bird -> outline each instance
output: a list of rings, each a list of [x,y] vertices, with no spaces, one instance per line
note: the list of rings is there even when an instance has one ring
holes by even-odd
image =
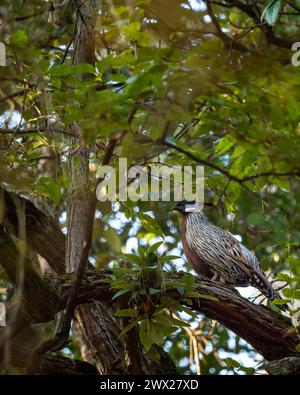
[[[241,243],[229,232],[213,224],[210,220],[204,213],[201,206],[195,201],[190,201],[184,200],[177,203],[171,210],[180,212],[183,216],[180,226],[181,237],[184,254],[197,274],[201,277],[207,278],[213,281],[218,281],[231,287],[243,287],[252,286],[258,289],[268,300],[282,299],[278,292],[274,289],[268,280],[256,255]],[[278,306],[284,311],[288,311],[288,307],[285,303]],[[208,207],[212,204],[203,203]]]

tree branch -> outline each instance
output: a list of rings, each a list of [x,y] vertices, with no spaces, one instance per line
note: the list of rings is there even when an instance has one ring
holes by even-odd
[[[197,291],[205,295],[212,296],[218,300],[211,300],[204,298],[192,298],[190,304],[175,290],[168,290],[167,294],[178,301],[189,309],[203,313],[209,318],[216,320],[227,328],[231,330],[248,342],[269,361],[299,355],[295,348],[299,342],[299,338],[293,329],[290,320],[276,313],[264,306],[254,304],[243,298],[235,291],[215,282],[196,279]],[[125,348],[118,337],[120,332],[118,325],[105,305],[112,307],[112,297],[114,293],[106,281],[109,271],[99,270],[88,270],[77,292],[76,301],[79,311],[78,318],[87,344],[94,342],[89,348],[97,353],[97,367],[100,372],[111,372],[119,369],[119,364],[123,359],[122,354]],[[60,298],[59,302],[56,307],[58,312],[66,305],[71,287],[73,274],[69,274],[59,278],[48,278],[48,289],[55,289]],[[180,273],[175,275],[166,274],[166,279],[179,279],[183,275]],[[93,320],[97,316],[97,326],[93,325]],[[85,318],[83,321],[81,309],[83,309]],[[38,291],[34,298],[39,299]],[[97,308],[98,302],[101,302],[101,307]],[[120,345],[116,348],[116,341]],[[45,316],[44,320],[51,319]],[[112,318],[114,322],[109,323]],[[39,307],[44,309],[44,305]],[[105,312],[109,312],[108,316]]]
[[[189,308],[203,313],[209,318],[216,320],[227,328],[231,330],[248,342],[260,353],[268,360],[272,360],[286,357],[299,355],[295,348],[299,341],[299,339],[292,327],[290,320],[274,312],[265,306],[254,304],[240,296],[237,292],[218,283],[210,281],[204,281],[197,279],[197,291],[203,294],[212,296],[218,299],[217,301],[203,298],[192,298],[192,305],[187,304],[182,298],[177,291],[169,291],[168,294]],[[108,284],[104,280],[106,271],[87,271],[86,276],[78,292],[77,299],[77,303],[86,303],[92,300],[98,300],[104,303],[111,303],[113,293]],[[59,279],[54,279],[50,280],[52,286],[55,287],[60,294],[62,299],[65,300],[69,291],[71,281],[69,277],[63,280]],[[169,279],[179,278],[182,274],[165,276]]]
[[[197,163],[204,165],[213,169],[219,172],[225,176],[230,180],[234,181],[242,185],[246,182],[257,178],[264,177],[272,176],[277,177],[289,177],[291,176],[300,177],[300,170],[297,169],[285,172],[278,172],[274,171],[264,172],[247,176],[240,178],[231,174],[229,171],[219,166],[214,164],[207,160],[199,158],[192,153],[186,150],[167,141],[164,141],[163,144],[168,147],[187,156],[189,158],[193,160]]]
[[[241,51],[244,52],[250,51],[247,47],[240,43],[236,42],[236,40],[241,37],[237,37],[235,39],[231,39],[226,33],[224,33],[219,23],[218,19],[215,15],[212,9],[211,2],[209,1],[205,1],[207,8],[208,15],[209,15],[215,28],[217,33],[216,34],[223,42],[225,44],[225,48],[233,49],[233,48]]]
[[[261,24],[261,16],[262,12],[259,8],[257,4],[249,4],[236,0],[238,1],[228,2],[228,5],[220,4],[221,6],[230,7],[236,7],[246,14],[254,21],[255,25]],[[274,32],[273,27],[266,24],[262,24],[260,28],[264,35],[268,43],[275,45],[279,47],[290,49],[295,41],[297,41],[297,38],[293,39],[287,39],[276,36]]]
[[[300,358],[294,357],[289,357],[278,360],[265,363],[263,367],[270,375],[300,375]]]
[[[31,321],[37,323],[53,320],[55,315],[60,304],[60,298],[53,287],[49,286],[47,282],[41,278],[37,272],[32,266],[26,255],[24,257],[2,225],[0,225],[0,262],[10,280],[21,293],[17,302],[30,318]]]
[[[9,192],[0,187],[0,207],[4,211],[3,214],[2,221],[11,233],[18,237],[20,236],[19,227],[19,207],[22,207],[25,225],[26,243],[36,252],[41,256],[46,259],[50,266],[56,273],[61,274],[65,272],[65,265],[64,261],[65,249],[65,236],[61,231],[59,225],[55,219],[48,216],[38,209],[27,199],[23,198],[12,192]]]
[[[63,356],[46,354],[42,356],[38,363],[35,367],[35,374],[46,375],[93,375],[97,374],[96,367],[88,363],[83,361],[75,360]],[[16,368],[25,369],[29,361],[31,350],[17,345],[12,345],[10,352],[10,357],[9,364]],[[4,361],[5,361],[5,357],[3,352],[0,348],[0,367],[6,368]]]

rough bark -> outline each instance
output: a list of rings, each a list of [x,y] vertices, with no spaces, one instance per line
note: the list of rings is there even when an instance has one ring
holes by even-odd
[[[137,329],[138,328],[134,327],[125,333],[124,337],[125,349],[125,359],[127,362],[128,370],[129,374],[134,375],[138,375],[142,374],[142,363],[141,365],[142,348],[140,345],[138,333]],[[121,298],[120,307],[121,309],[125,309],[129,307],[132,307],[130,301],[130,296],[126,295]],[[128,326],[131,321],[129,317],[125,317],[121,319],[121,324],[122,330]]]
[[[0,225],[0,262],[10,280],[16,287],[20,294],[15,296],[15,298],[19,298],[19,305],[22,311],[26,313],[31,322],[36,323],[53,320],[60,302],[60,298],[54,288],[50,286],[46,281],[42,279],[32,265],[26,254],[22,257],[22,252],[18,248],[9,235],[3,226]],[[44,308],[40,307],[44,304]]]
[[[300,375],[300,358],[294,357],[288,357],[286,358],[269,362],[265,363],[264,365],[264,369],[271,375]]]
[[[121,330],[118,321],[114,318],[109,310],[102,304],[98,302],[95,302],[90,305],[81,305],[77,310],[77,317],[83,336],[83,338],[95,361],[98,372],[102,374],[128,374],[124,356],[124,345],[121,338],[119,337]]]
[[[36,373],[41,375],[45,374],[50,375],[92,375],[97,374],[97,369],[92,365],[86,362],[77,360],[73,360],[69,358],[61,356],[55,355],[48,355],[46,354],[40,359],[39,364],[36,368]],[[12,345],[10,352],[10,365],[14,367],[14,368],[25,369],[29,361],[31,350],[17,345]],[[2,362],[6,360],[4,356],[3,350],[0,349],[0,368],[4,368],[7,366]]]
[[[76,276],[67,302],[66,317],[71,313],[78,286],[82,280],[86,266],[91,243],[95,206],[95,196],[91,194],[89,182],[89,169],[88,150],[83,141],[79,124],[73,124],[72,129],[72,136],[70,142],[71,147],[69,168],[70,180],[70,189],[67,204],[68,232],[66,254],[66,266],[67,272],[76,272]],[[123,360],[122,349],[118,337],[113,334],[114,322],[110,312],[104,310],[100,303],[93,303],[89,305],[80,306],[75,312],[76,318],[79,323],[85,343],[96,362],[97,368],[100,374],[112,373],[117,366],[119,362]],[[83,3],[76,1],[77,17],[75,48],[72,65],[84,63],[94,64],[95,56],[95,27],[99,4],[97,0],[89,0]],[[83,78],[89,78],[86,74]]]
[[[186,304],[187,307],[203,313],[208,317],[216,320],[247,341],[268,360],[272,360],[299,355],[295,349],[299,340],[289,320],[277,314],[266,307],[256,305],[243,298],[234,291],[214,282],[206,282],[197,280],[198,292],[216,297],[217,301],[205,299],[192,299],[193,305]],[[107,271],[100,271],[88,270],[78,290],[76,303],[81,305],[79,310],[83,309],[85,316],[79,315],[79,320],[88,348],[92,350],[93,357],[97,359],[98,371],[103,372],[114,370],[116,366],[116,348],[123,357],[124,348],[113,334],[109,334],[116,322],[112,325],[113,320],[107,309],[101,313],[104,304],[110,304],[113,293],[109,286],[104,280]],[[50,316],[46,315],[39,317],[40,321],[50,319],[55,312],[61,310],[67,301],[72,282],[72,274],[57,278],[48,278],[46,289],[52,292],[44,293],[45,281],[38,276],[34,276],[35,292],[34,299],[38,302],[33,311],[45,311],[45,307],[51,303],[52,295],[56,293],[59,297],[57,305],[53,310]],[[171,291],[171,296],[179,300],[181,296],[175,291]],[[107,343],[107,348],[103,354],[103,343]],[[30,316],[30,312],[25,311],[24,316]],[[33,274],[27,279],[29,285]],[[101,308],[95,301],[102,302]],[[97,317],[97,326],[93,319]],[[105,355],[110,357],[105,361]],[[186,303],[183,299],[180,303]],[[33,307],[26,305],[31,309]]]
[[[177,291],[169,291],[168,294],[178,300],[189,308],[203,313],[210,318],[216,320],[251,344],[257,351],[263,355],[266,360],[273,360],[283,358],[289,356],[295,356],[299,355],[295,348],[299,341],[298,337],[288,318],[274,312],[265,306],[254,304],[240,296],[236,291],[214,282],[197,280],[197,290],[202,294],[212,296],[219,300],[212,300],[204,298],[192,298],[192,305],[188,304]],[[78,291],[77,303],[85,303],[91,300],[98,300],[104,303],[110,303],[113,293],[108,284],[104,282],[104,271],[88,271],[80,289]],[[70,286],[70,279],[65,279],[62,281],[58,279],[51,280],[52,285],[60,291],[62,299],[65,300]],[[172,279],[176,278],[180,275],[173,276]]]
[[[0,187],[0,204],[1,220],[4,225],[8,228],[9,232],[20,238],[19,223],[22,216],[25,224],[25,229],[26,243],[41,256],[46,259],[48,263],[56,273],[61,274],[65,272],[65,264],[64,260],[65,248],[65,236],[61,231],[58,223],[55,219],[50,217],[37,208],[27,199],[19,196],[15,193],[7,191]]]
[[[206,316],[219,322],[245,340],[267,360],[273,360],[286,357],[299,355],[295,348],[299,342],[299,338],[294,327],[291,325],[291,321],[283,316],[274,312],[265,306],[252,303],[238,295],[235,291],[218,284],[200,282],[200,292],[218,298],[217,302],[204,299],[200,301],[200,309],[197,300],[193,300],[193,308],[202,311]]]

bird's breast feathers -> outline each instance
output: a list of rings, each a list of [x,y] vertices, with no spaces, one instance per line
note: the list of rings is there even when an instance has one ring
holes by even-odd
[[[196,252],[200,259],[207,263],[211,270],[222,274],[227,280],[231,279],[242,284],[247,283],[246,279],[252,277],[253,270],[263,274],[261,266],[255,255],[244,246],[230,233],[216,226],[209,221],[203,221],[202,218],[194,214],[189,214],[185,220],[185,227],[186,241],[189,247]]]

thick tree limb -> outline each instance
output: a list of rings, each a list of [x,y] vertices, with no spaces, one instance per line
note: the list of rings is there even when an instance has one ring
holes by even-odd
[[[203,313],[208,317],[216,320],[248,342],[268,360],[273,360],[300,355],[294,350],[299,340],[289,320],[277,314],[264,306],[256,305],[243,298],[234,291],[217,283],[197,280],[197,289],[200,293],[218,298],[218,301],[201,298],[192,298],[192,305],[188,304],[176,290],[168,291],[169,295],[184,304],[189,308]],[[93,342],[91,349],[95,351],[97,358],[97,363],[102,365],[98,367],[98,371],[105,372],[118,370],[117,350],[120,355],[120,349],[116,345],[116,338],[111,337],[114,332],[104,330],[106,324],[111,330],[116,323],[108,325],[112,318],[103,313],[105,304],[110,304],[114,292],[110,288],[109,284],[104,281],[108,272],[101,270],[88,270],[77,292],[76,303],[82,305],[79,309],[84,308],[86,320],[81,319],[80,324],[87,342]],[[57,312],[65,306],[72,283],[72,274],[57,278],[48,278],[49,289],[54,288],[60,297],[60,301],[57,306]],[[90,327],[92,320],[95,315],[99,326]],[[181,274],[169,276],[171,279],[178,278]],[[100,301],[102,305],[98,309],[96,301]],[[87,316],[87,311],[91,311],[92,317]],[[106,355],[111,355],[111,359],[104,359]],[[39,308],[44,309],[44,301]],[[99,325],[102,320],[105,325]],[[102,348],[109,347],[109,351]],[[35,299],[39,300],[38,294]],[[89,302],[94,304],[88,306]],[[103,315],[101,320],[99,314]]]
[[[263,367],[270,375],[300,375],[300,358],[294,357],[288,357],[283,359],[269,362],[265,363]]]
[[[282,316],[277,314],[265,306],[252,303],[243,298],[234,291],[221,285],[210,282],[206,283],[201,282],[199,292],[217,297],[219,302],[207,300],[200,300],[200,309],[197,300],[193,300],[193,309],[202,311],[206,316],[219,322],[245,340],[250,344],[267,360],[273,360],[289,356],[300,355],[296,351],[295,347],[299,343],[299,339],[289,320]]]
[[[218,302],[202,299],[199,308],[198,301],[194,299],[193,308],[204,313],[210,318],[215,319],[247,341],[267,359],[272,360],[297,355],[295,347],[299,340],[291,330],[290,323],[263,306],[257,306],[242,298],[231,290],[218,284],[201,281],[199,285],[201,293],[208,294],[219,298]],[[29,301],[25,306],[24,317],[29,317],[32,322],[45,322],[53,319],[54,315],[65,306],[69,294],[72,275],[61,278],[52,278],[46,283],[27,263],[25,271],[24,281],[25,285],[24,290],[24,299]],[[108,284],[104,282],[104,271],[88,271],[77,293],[76,304],[84,304],[98,301],[111,303],[112,293]],[[17,270],[18,252],[8,235],[4,232],[0,246],[0,260],[11,280],[15,281]],[[177,299],[180,295],[174,295]],[[90,339],[96,338],[90,335]]]
[[[35,368],[35,374],[60,375],[93,375],[97,374],[97,370],[95,366],[83,361],[75,360],[65,357],[56,355],[52,355],[46,354],[38,361],[38,365]],[[25,369],[29,361],[31,350],[22,347],[17,345],[13,345],[10,351],[10,363],[13,367],[18,368]],[[4,368],[7,367],[3,363],[5,360],[3,353],[3,350],[0,349],[0,368]]]
[[[124,345],[122,340],[119,335],[121,331],[118,321],[113,316],[110,310],[107,309],[104,304],[95,301],[89,305],[82,305],[78,307],[76,316],[83,335],[83,339],[91,353],[95,361],[97,369],[100,374],[128,374],[126,366],[124,363]]]
[[[127,362],[129,374],[132,375],[138,375],[142,374],[141,357],[142,353],[141,352],[142,347],[140,345],[138,333],[137,328],[133,327],[124,335],[125,351],[125,357]],[[126,294],[121,297],[120,308],[125,309],[132,307],[130,300],[130,295]],[[123,330],[129,325],[131,321],[129,317],[125,317],[121,319],[122,329]]]
[[[23,198],[12,192],[9,192],[0,187],[0,208],[2,213],[1,220],[9,230],[9,231],[18,237],[20,237],[19,230],[19,222],[20,208],[22,208],[23,213],[20,214],[25,217],[25,229],[26,243],[41,256],[46,259],[48,263],[56,273],[61,274],[65,272],[65,265],[64,260],[65,252],[65,235],[62,233],[56,220],[48,216],[38,209],[27,199]]]
[[[60,303],[60,298],[53,287],[49,286],[47,282],[41,278],[37,272],[32,266],[26,254],[22,258],[22,254],[5,229],[1,224],[0,226],[0,262],[11,282],[15,285],[17,289],[21,290],[19,304],[21,308],[27,314],[25,314],[32,322],[37,323],[53,320]]]
[[[243,298],[232,290],[217,283],[200,281],[198,280],[197,285],[201,293],[210,295],[218,298],[218,301],[214,301],[205,299],[193,299],[193,306],[187,305],[187,307],[202,312],[208,317],[216,320],[248,342],[268,360],[272,360],[292,356],[298,355],[295,348],[299,340],[290,324],[290,321],[278,315],[266,307],[256,305]],[[88,271],[78,291],[76,302],[78,304],[85,304],[97,301],[110,304],[113,293],[109,286],[104,280],[105,271]],[[67,300],[69,291],[71,286],[71,274],[69,277],[49,279],[50,285],[57,291],[61,299],[57,305],[57,311],[63,308]],[[45,310],[44,306],[50,303],[38,296],[40,287],[36,287],[36,300],[40,300],[40,309]],[[88,328],[85,328],[87,339],[97,341],[97,335],[87,336]],[[182,297],[176,291],[172,291],[172,296],[178,300]],[[94,313],[99,317],[99,309],[91,307]],[[81,320],[81,324],[84,325],[90,320]],[[47,317],[42,318],[46,321]],[[43,283],[43,279],[39,280]],[[52,289],[49,285],[48,289]]]
[[[176,290],[168,292],[172,297],[179,300],[189,308],[204,313],[206,316],[219,322],[227,328],[231,330],[248,342],[260,353],[268,360],[273,360],[291,356],[296,356],[300,354],[295,351],[295,346],[299,343],[299,339],[291,325],[290,320],[276,313],[264,306],[254,304],[243,298],[235,291],[215,282],[197,280],[197,289],[200,293],[212,296],[218,299],[218,301],[210,300],[203,298],[196,298],[192,299],[192,306],[180,298],[182,298]],[[77,303],[84,303],[93,300],[98,300],[102,302],[110,303],[113,293],[108,284],[104,282],[104,271],[88,271],[78,292]],[[64,301],[70,287],[70,279],[61,280],[59,279],[50,280],[52,285],[59,291]]]

